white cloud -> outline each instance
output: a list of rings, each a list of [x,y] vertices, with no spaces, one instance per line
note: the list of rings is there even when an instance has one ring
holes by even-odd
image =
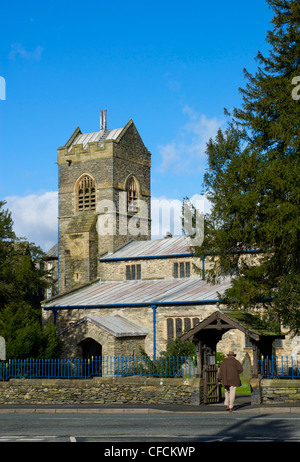
[[[174,141],[164,146],[159,146],[159,150],[161,154],[162,160],[162,162],[159,168],[159,172],[163,173],[170,169],[170,168],[173,169],[177,170],[178,167],[180,167],[180,162],[181,158],[179,149],[175,142]]]
[[[208,118],[205,114],[200,115],[189,106],[185,105],[181,111],[187,115],[189,119],[178,131],[177,137],[169,143],[158,147],[162,160],[159,169],[160,173],[171,172],[183,175],[197,171],[202,172],[206,158],[205,152],[206,148],[206,144],[210,139],[215,137],[219,128],[223,125],[224,121],[217,118]]]
[[[151,229],[152,239],[163,238],[169,232],[174,236],[182,235],[182,200],[176,199],[169,199],[164,196],[159,197],[152,197],[151,202],[151,214],[152,222]],[[195,193],[189,200],[200,213],[209,213],[211,205],[206,197]]]
[[[14,224],[13,229],[18,237],[23,237],[41,247],[46,252],[57,242],[58,230],[58,224],[57,220],[58,210],[58,193],[50,191],[39,194],[32,194],[24,197],[16,196],[12,196],[6,197],[7,207],[11,213]]]
[[[9,59],[14,60],[19,56],[23,59],[27,60],[40,61],[43,50],[42,46],[38,46],[32,51],[28,51],[19,43],[15,43],[11,45],[11,50],[9,55]]]
[[[159,197],[152,197],[151,202],[151,219],[152,217],[151,229],[152,239],[163,238],[169,232],[173,235],[182,235],[181,217],[181,213],[182,203],[179,199],[169,199],[164,196]]]
[[[6,206],[11,213],[14,224],[13,227],[15,232],[18,237],[23,237],[39,246],[46,252],[57,242],[58,236],[58,196],[57,192],[51,191],[33,194],[22,197],[18,196],[10,196],[5,198]],[[163,238],[168,231],[174,236],[182,235],[182,226],[181,222],[182,208],[182,200],[176,199],[170,199],[164,196],[159,197],[152,197],[151,202],[152,234],[152,239]],[[189,199],[198,210],[207,213],[210,207],[210,204],[205,196],[195,194]]]

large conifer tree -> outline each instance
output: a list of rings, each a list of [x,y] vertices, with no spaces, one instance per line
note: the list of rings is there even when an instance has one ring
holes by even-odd
[[[207,276],[210,281],[221,275],[234,275],[233,286],[226,294],[226,301],[231,307],[248,309],[263,303],[268,308],[268,312],[296,333],[300,332],[300,125],[300,104],[298,87],[300,80],[300,0],[266,0],[274,12],[272,31],[268,32],[266,40],[270,46],[267,58],[259,52],[256,58],[258,66],[254,76],[244,71],[247,82],[245,88],[240,89],[242,96],[242,107],[228,114],[229,120],[226,130],[218,132],[217,137],[207,144],[208,169],[204,177],[205,190],[212,204],[212,214],[206,217],[205,240],[198,253],[216,253],[215,264]],[[244,251],[257,251],[255,262],[245,259]]]
[[[41,309],[40,302],[43,288],[48,287],[47,274],[40,265],[43,261],[44,255],[41,249],[24,239],[17,238],[13,230],[13,223],[10,212],[5,207],[5,202],[0,201],[0,335],[4,337],[6,342],[6,355],[7,359],[15,358],[50,357],[58,356],[60,349],[60,345],[55,326],[48,324],[44,330],[41,324]]]

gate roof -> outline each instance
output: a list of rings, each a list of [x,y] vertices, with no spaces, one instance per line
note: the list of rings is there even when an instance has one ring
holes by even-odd
[[[259,318],[259,316],[243,311],[224,310],[222,311],[216,311],[211,315],[205,319],[196,326],[185,333],[180,337],[184,341],[188,340],[192,341],[195,339],[200,339],[203,332],[207,333],[208,330],[225,331],[232,329],[237,329],[245,333],[249,337],[257,341],[263,340],[265,338],[271,339],[278,338],[283,338],[286,336],[281,332],[271,328],[269,324]]]

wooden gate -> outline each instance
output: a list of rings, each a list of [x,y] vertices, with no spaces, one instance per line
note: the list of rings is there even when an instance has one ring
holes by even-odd
[[[220,401],[220,388],[218,382],[218,365],[205,365],[203,371],[203,400],[204,404],[219,403]]]

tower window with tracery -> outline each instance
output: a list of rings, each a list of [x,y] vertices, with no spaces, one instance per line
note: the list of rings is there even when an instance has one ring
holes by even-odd
[[[96,196],[95,181],[88,175],[84,175],[80,180],[77,187],[77,201],[78,211],[91,210],[95,210],[96,206]]]
[[[133,177],[130,177],[127,183],[126,189],[127,193],[127,211],[130,213],[137,213],[138,211],[138,184],[137,180]]]

